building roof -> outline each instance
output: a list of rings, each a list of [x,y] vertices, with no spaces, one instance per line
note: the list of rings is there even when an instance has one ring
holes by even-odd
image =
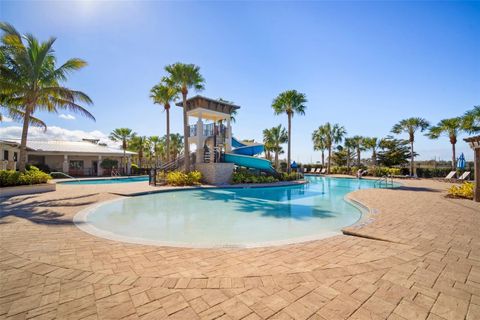
[[[29,140],[27,143],[27,148],[29,151],[50,153],[59,153],[82,154],[109,155],[123,155],[123,150],[101,145],[86,141],[64,141],[54,140],[48,141]],[[0,143],[8,144],[12,145],[19,146],[19,141],[12,141],[0,140]],[[127,151],[126,154],[133,155],[131,154],[136,154],[135,152]]]
[[[462,139],[466,142],[469,143],[472,148],[480,148],[480,135],[476,136],[474,136]]]
[[[233,111],[241,107],[229,102],[213,99],[199,95],[194,96],[194,97],[187,99],[186,103],[187,105],[187,111],[197,108],[204,108],[206,109],[224,113],[229,114]],[[183,108],[183,103],[179,101],[176,105]]]

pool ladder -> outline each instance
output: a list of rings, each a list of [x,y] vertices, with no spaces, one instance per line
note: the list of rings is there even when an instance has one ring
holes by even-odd
[[[394,184],[393,177],[391,176],[385,175],[375,181],[374,187],[377,187],[381,188],[383,184],[384,184],[387,189],[389,186],[393,188]]]

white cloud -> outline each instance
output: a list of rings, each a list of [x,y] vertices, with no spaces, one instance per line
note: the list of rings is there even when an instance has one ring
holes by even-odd
[[[6,116],[2,116],[2,122],[8,123],[6,122],[12,122],[13,120],[13,119]]]
[[[106,143],[113,147],[117,147],[118,145],[109,140],[108,135],[98,130],[89,131],[89,132],[81,130],[71,130],[55,126],[49,126],[46,132],[42,128],[34,127],[29,127],[28,138],[30,140],[51,140],[74,141],[80,141],[84,138],[93,139],[99,139],[101,143]],[[16,140],[21,138],[22,127],[18,126],[10,126],[6,127],[0,127],[0,139],[7,140]]]
[[[74,120],[76,119],[75,116],[74,116],[70,114],[60,114],[59,117],[60,118],[67,120]]]

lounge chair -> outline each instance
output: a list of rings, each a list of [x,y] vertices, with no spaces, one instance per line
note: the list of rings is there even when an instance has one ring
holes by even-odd
[[[443,179],[446,180],[450,180],[454,179],[455,174],[456,176],[456,171],[450,171],[450,173]]]
[[[323,168],[320,173],[321,174],[326,174],[326,168]]]
[[[312,174],[314,173],[314,168],[310,168],[310,169],[309,173]]]
[[[470,174],[470,171],[466,171],[457,179],[460,181],[466,181],[468,178]]]
[[[304,173],[307,173],[308,168],[307,170],[306,166],[303,170]]]

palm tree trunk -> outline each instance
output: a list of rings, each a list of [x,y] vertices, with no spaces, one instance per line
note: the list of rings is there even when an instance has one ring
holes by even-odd
[[[347,160],[346,158],[347,164],[347,169],[350,169],[350,158],[351,156],[350,151],[351,150],[347,149]]]
[[[413,176],[414,174],[414,150],[413,141],[411,141],[410,156],[411,157],[410,164],[410,176]]]
[[[20,148],[19,157],[19,163],[18,170],[22,172],[25,172],[26,168],[27,157],[26,148],[28,133],[30,118],[31,113],[30,108],[31,107],[27,107],[25,111],[24,121],[22,131]]]
[[[167,152],[166,154],[167,164],[170,160],[170,119],[169,108],[166,108],[166,135],[167,133],[166,140],[166,146]]]
[[[357,148],[357,166],[360,167],[361,157],[361,153],[360,148]]]
[[[123,148],[123,158],[124,168],[125,172],[124,170],[124,175],[127,175],[127,165],[126,152],[126,148]]]
[[[324,149],[322,149],[321,153],[322,167],[322,169],[325,165],[324,153]]]
[[[452,171],[455,171],[456,169],[456,150],[455,145],[456,144],[452,143]]]
[[[288,145],[287,164],[287,172],[290,173],[291,171],[291,115],[292,114],[288,113]]]
[[[188,118],[186,109],[186,105],[187,93],[182,92],[183,102],[183,115],[184,135],[184,155],[185,159],[184,163],[185,167],[184,171],[188,173],[190,170],[190,155],[188,137],[189,137]]]
[[[275,169],[278,170],[279,168],[279,160],[278,151],[276,151],[275,154]]]
[[[328,157],[327,174],[330,174],[331,164],[331,145],[328,149]]]
[[[376,165],[376,159],[377,161],[376,157],[377,158],[376,154],[376,150],[374,148],[372,151],[372,160],[374,168]]]

